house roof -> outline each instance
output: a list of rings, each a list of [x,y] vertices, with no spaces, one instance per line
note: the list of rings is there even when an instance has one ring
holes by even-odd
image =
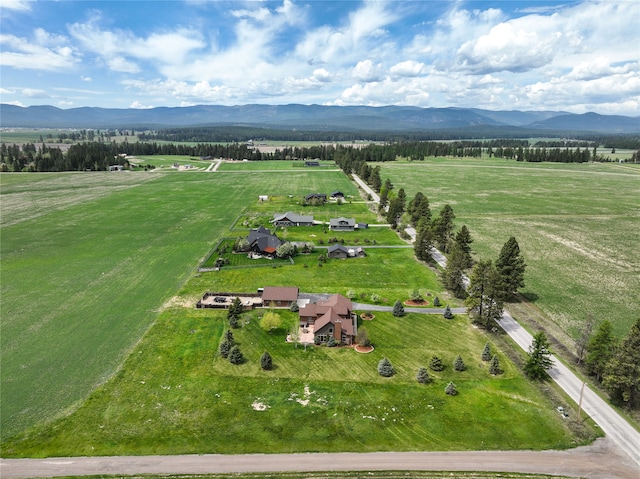
[[[348,254],[348,248],[340,244],[334,244],[334,245],[328,247],[328,253],[332,253],[336,251],[340,251]]]
[[[274,219],[270,222],[273,223],[284,221],[289,221],[295,223],[313,223],[313,216],[301,215],[290,211],[283,214],[274,214]]]
[[[333,197],[340,196],[344,196],[344,193],[340,191],[336,191],[332,192],[330,196]]]
[[[296,287],[264,287],[264,292],[263,290],[262,297],[263,301],[297,301],[299,289]]]
[[[318,198],[325,198],[326,200],[327,195],[323,193],[312,193],[305,196],[305,199]]]
[[[351,226],[355,227],[356,221],[354,218],[337,217],[339,218],[331,218],[330,221],[330,226]]]
[[[256,229],[252,229],[247,237],[247,241],[252,248],[256,248],[267,253],[272,253],[284,242],[279,238],[270,232],[270,230],[262,226]]]

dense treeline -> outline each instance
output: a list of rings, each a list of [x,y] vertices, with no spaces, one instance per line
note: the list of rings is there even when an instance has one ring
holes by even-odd
[[[496,139],[488,141],[471,140],[443,142],[427,141],[406,141],[382,144],[354,145],[329,144],[300,147],[283,147],[270,152],[261,152],[260,148],[246,143],[200,143],[193,145],[182,143],[134,142],[130,144],[126,139],[122,142],[106,141],[81,142],[71,145],[65,153],[58,147],[28,143],[21,146],[1,144],[0,153],[0,171],[99,171],[123,162],[122,155],[178,155],[199,158],[221,158],[258,161],[271,160],[297,160],[310,158],[336,162],[346,173],[357,172],[366,179],[369,175],[362,165],[372,162],[385,162],[403,158],[413,161],[422,161],[427,157],[463,157],[478,158],[485,156],[531,162],[561,162],[568,163],[594,161],[611,161],[607,158],[596,154],[596,148],[579,147],[548,148],[544,146],[531,147],[527,140],[505,139]],[[630,160],[636,162],[640,161],[640,154],[637,150]]]

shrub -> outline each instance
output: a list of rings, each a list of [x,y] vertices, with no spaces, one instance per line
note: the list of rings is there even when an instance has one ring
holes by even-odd
[[[441,359],[437,355],[433,355],[430,362],[430,368],[434,371],[442,371],[445,369],[444,364],[443,364]]]
[[[356,293],[355,291],[350,289],[351,290],[348,290],[346,294],[347,298],[352,299],[354,299],[356,297]]]
[[[385,377],[389,377],[393,376],[394,372],[393,366],[392,365],[390,361],[385,357],[380,360],[378,364],[378,372],[381,376]]]
[[[230,363],[235,364],[235,365],[240,364],[244,361],[244,357],[238,346],[233,346],[230,351],[229,354],[229,359]]]
[[[239,327],[239,320],[237,316],[233,316],[229,317],[229,324],[231,328],[235,329]]]
[[[299,307],[297,303],[298,302],[293,302],[290,308],[290,311],[294,312],[298,312],[299,311]]]
[[[375,303],[379,302],[380,300],[380,296],[378,294],[374,293],[372,293],[370,297],[370,300]]]
[[[271,370],[272,368],[272,358],[269,352],[265,351],[262,355],[260,361],[262,370]]]
[[[402,304],[398,299],[394,304],[393,309],[393,316],[398,317],[404,316],[405,313],[404,308]]]
[[[431,382],[432,380],[429,375],[427,369],[423,367],[420,367],[418,371],[416,377],[417,382],[421,384],[427,384]]]
[[[279,314],[269,311],[263,315],[263,316],[260,320],[260,327],[264,330],[270,332],[271,330],[280,328],[282,324],[281,318]]]
[[[357,331],[355,340],[358,345],[363,347],[367,347],[371,345],[366,328],[362,327],[357,330]]]
[[[453,319],[454,316],[449,305],[447,305],[443,313],[443,317],[446,319]]]
[[[410,297],[411,301],[420,302],[424,301],[423,300],[423,298],[419,290],[416,289],[411,292]]]
[[[328,340],[327,343],[327,347],[334,347],[338,345],[338,343],[332,335]]]
[[[491,351],[489,344],[490,343],[486,343],[482,352],[482,356],[481,357],[483,361],[488,361],[492,360],[492,356]]]
[[[457,371],[464,371],[466,368],[466,366],[463,360],[460,355],[458,355],[454,362],[454,369]]]
[[[439,299],[438,296],[435,296],[433,301],[433,305],[434,307],[438,307],[442,304],[441,303]]]
[[[491,360],[489,370],[491,375],[497,375],[502,374],[503,371],[502,371],[498,357],[494,355]]]
[[[225,340],[220,343],[219,348],[219,352],[220,356],[226,359],[229,355],[231,348],[231,343],[226,340]]]
[[[454,396],[458,394],[456,386],[453,382],[449,382],[445,388],[445,393],[448,395]]]

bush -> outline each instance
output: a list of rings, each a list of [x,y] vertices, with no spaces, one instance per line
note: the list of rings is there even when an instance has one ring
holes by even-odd
[[[394,371],[393,367],[390,361],[385,357],[380,360],[378,364],[378,372],[381,376],[385,377],[389,377],[393,376],[394,372]]]
[[[430,368],[434,371],[442,371],[445,369],[444,364],[443,364],[441,359],[437,355],[433,355],[430,362]]]
[[[491,375],[497,375],[502,374],[503,371],[502,371],[498,357],[494,355],[491,360],[489,371]]]
[[[449,305],[447,305],[443,313],[443,317],[446,319],[453,319],[454,316]]]
[[[427,369],[423,367],[420,367],[418,371],[416,377],[417,382],[421,384],[427,384],[431,382],[432,380],[429,375]]]
[[[439,299],[438,296],[435,296],[433,301],[433,305],[434,307],[438,307],[442,304],[441,303]]]
[[[417,302],[421,302],[424,300],[419,290],[416,289],[411,292],[410,297],[411,301]]]
[[[240,364],[244,361],[244,357],[238,346],[233,346],[229,353],[229,357],[228,358],[230,362],[231,363],[236,365]]]
[[[481,359],[484,361],[488,361],[492,360],[492,356],[491,351],[489,344],[490,343],[486,343],[484,347],[482,352]]]
[[[457,371],[464,371],[466,368],[466,366],[463,360],[460,355],[458,355],[454,362],[454,369]]]
[[[226,359],[229,355],[231,348],[231,343],[226,340],[225,340],[220,343],[219,348],[219,352],[220,356]]]
[[[370,297],[370,300],[375,303],[379,302],[380,300],[380,296],[378,294],[374,293],[372,293]]]
[[[298,302],[293,302],[290,308],[290,311],[294,312],[298,312],[299,311],[299,307],[297,303]]]
[[[445,393],[448,395],[454,396],[458,394],[456,386],[453,382],[449,382],[445,388]]]
[[[261,364],[261,368],[264,370],[271,370],[272,368],[272,358],[269,352],[265,351],[262,355],[260,360]]]
[[[404,308],[402,304],[398,299],[394,304],[393,309],[393,316],[398,317],[404,316],[405,313]]]
[[[327,347],[334,347],[338,345],[338,343],[332,335],[328,340],[327,343]]]

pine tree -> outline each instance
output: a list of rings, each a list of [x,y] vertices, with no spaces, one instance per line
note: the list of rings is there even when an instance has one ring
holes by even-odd
[[[503,313],[503,293],[500,284],[500,278],[490,259],[489,261],[480,261],[475,265],[470,277],[470,284],[467,290],[468,296],[465,302],[467,306],[468,313],[474,322],[489,330],[494,327],[495,321],[499,321],[502,317]]]
[[[224,334],[223,339],[223,340],[229,342],[227,343],[233,344],[234,340],[233,334],[231,330],[227,329]]]
[[[498,259],[495,264],[498,273],[500,278],[500,287],[505,295],[514,295],[519,289],[524,287],[524,274],[526,267],[524,259],[520,254],[520,249],[517,241],[514,237],[510,237],[508,241],[503,245]]]
[[[224,340],[220,343],[219,348],[219,352],[220,356],[226,359],[229,355],[232,346],[230,342]]]
[[[445,393],[448,395],[454,396],[458,394],[456,386],[453,382],[449,382],[445,388]]]
[[[417,230],[416,239],[414,245],[414,252],[417,258],[421,261],[428,261],[432,260],[431,251],[434,245],[434,238],[432,230],[428,223],[421,220],[416,229]]]
[[[491,349],[489,343],[486,343],[483,349],[481,358],[482,358],[483,361],[490,361],[492,358]]]
[[[438,296],[435,296],[433,301],[433,305],[434,307],[438,307],[442,304],[441,303]]]
[[[624,404],[631,409],[640,406],[640,319],[638,319],[609,362],[604,375],[603,383],[610,395],[613,401],[619,404]]]
[[[587,345],[587,353],[585,363],[589,372],[595,375],[598,382],[602,381],[602,378],[608,363],[614,354],[616,346],[616,340],[613,334],[611,321],[605,320],[599,326]]]
[[[540,332],[534,334],[532,343],[529,348],[528,357],[524,365],[524,371],[530,378],[538,380],[546,379],[548,377],[547,370],[553,366],[553,362],[549,348],[549,342],[544,332]]]
[[[440,357],[433,355],[430,362],[430,368],[434,371],[443,371],[445,368]]]
[[[431,382],[432,380],[429,375],[427,369],[424,367],[420,367],[417,373],[416,378],[417,382],[421,384],[427,384]]]
[[[458,355],[455,360],[454,363],[454,368],[455,370],[460,372],[466,370],[466,366],[463,360],[460,355]]]
[[[378,374],[384,377],[389,377],[393,376],[394,372],[394,371],[393,367],[390,361],[385,357],[379,361],[378,366]]]
[[[451,291],[456,298],[463,299],[467,296],[464,281],[464,271],[466,268],[467,263],[466,256],[460,245],[454,242],[451,246],[447,263],[443,273],[443,281],[445,288]]]
[[[397,300],[394,305],[393,307],[393,311],[392,312],[393,316],[398,317],[404,316],[405,313],[403,303],[399,300]]]
[[[238,346],[233,346],[230,351],[228,356],[229,362],[236,365],[240,364],[244,361],[244,357]]]
[[[471,244],[473,240],[467,227],[463,225],[460,230],[456,233],[454,241],[460,248],[462,252],[463,259],[462,260],[462,264],[465,269],[471,268],[473,263],[471,255]]]
[[[491,360],[489,370],[490,374],[495,375],[501,374],[503,372],[500,366],[500,363],[498,358],[497,355],[494,355]]]
[[[260,361],[262,370],[271,370],[272,368],[272,358],[268,351],[265,351],[262,355]]]
[[[445,252],[452,237],[453,226],[453,220],[455,219],[455,215],[450,205],[446,204],[442,209],[438,217],[434,219],[432,225],[434,237],[438,248]]]
[[[446,319],[453,319],[454,316],[449,305],[447,305],[443,313],[443,317]]]

